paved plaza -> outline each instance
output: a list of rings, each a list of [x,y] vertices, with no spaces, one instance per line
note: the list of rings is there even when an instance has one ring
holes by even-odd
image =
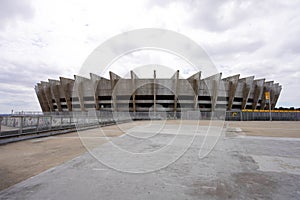
[[[24,151],[31,146],[37,150],[44,149],[39,158],[45,167],[40,168],[41,173],[2,190],[0,194],[0,199],[299,199],[300,193],[300,126],[298,122],[251,122],[155,121],[144,121],[128,123],[96,129],[54,137],[31,140],[1,146],[1,151],[8,151],[12,148]],[[17,166],[16,170],[21,176],[25,171],[30,175],[30,165],[24,161],[24,166]],[[4,166],[9,175],[9,165],[1,164],[1,181],[4,176]],[[38,153],[31,152],[31,162]],[[69,153],[63,153],[64,143],[68,148],[64,150]],[[56,147],[56,151],[52,149],[52,145]],[[3,154],[0,158],[3,164]],[[53,142],[57,140],[63,143]],[[55,165],[49,161],[55,161]],[[72,146],[72,151],[68,151]],[[73,150],[77,154],[72,154]],[[65,159],[57,159],[61,157]]]

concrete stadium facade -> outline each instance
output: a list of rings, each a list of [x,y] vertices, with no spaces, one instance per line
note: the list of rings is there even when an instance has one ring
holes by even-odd
[[[140,112],[156,111],[177,112],[188,110],[213,111],[220,110],[226,110],[261,109],[259,110],[269,109],[269,104],[264,96],[265,92],[270,92],[270,100],[271,108],[274,109],[278,100],[282,87],[279,83],[274,83],[274,81],[265,81],[265,79],[256,79],[252,76],[241,79],[239,74],[230,77],[222,78],[222,72],[202,79],[200,71],[186,79],[180,78],[179,70],[169,79],[156,78],[156,72],[153,73],[153,78],[148,79],[140,78],[131,70],[129,78],[123,78],[110,71],[110,80],[91,73],[89,78],[74,75],[74,79],[60,77],[60,80],[53,80],[49,79],[47,83],[43,81],[34,86],[41,107],[43,112],[59,112],[100,110]]]

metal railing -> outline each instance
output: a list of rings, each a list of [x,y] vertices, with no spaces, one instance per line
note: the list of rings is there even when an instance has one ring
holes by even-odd
[[[0,136],[8,134],[20,134],[46,131],[64,129],[80,127],[85,127],[97,125],[104,125],[113,124],[126,121],[135,120],[154,120],[177,119],[187,120],[216,119],[224,119],[225,115],[225,112],[222,114],[215,112],[214,113],[210,112],[188,111],[184,112],[122,112],[100,111],[92,112],[79,112],[57,113],[45,113],[42,115],[35,115],[37,114],[30,115],[26,114],[18,115],[14,115],[4,116],[0,117],[1,125],[0,132]]]
[[[300,121],[300,112],[296,112],[290,111],[291,112],[285,111],[286,112],[276,111],[271,112],[261,111],[252,111],[254,112],[248,111],[227,111],[226,114],[226,120],[229,121],[271,121],[269,120],[276,121]]]
[[[96,125],[104,125],[113,124],[126,121],[135,120],[159,120],[170,119],[193,120],[215,120],[238,121],[251,121],[255,120],[266,121],[270,120],[270,114],[267,112],[253,112],[231,111],[200,112],[198,111],[172,112],[122,112],[100,111],[92,112],[80,112],[58,113],[43,113],[43,115],[38,114],[27,115],[29,114],[1,116],[0,119],[0,136],[4,136],[8,134],[26,134],[36,132],[55,130],[62,130],[70,128],[85,127]],[[296,121],[300,121],[300,112],[271,112],[272,120]]]

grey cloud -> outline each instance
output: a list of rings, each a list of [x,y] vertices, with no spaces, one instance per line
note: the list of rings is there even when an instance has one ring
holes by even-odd
[[[287,41],[282,42],[280,46],[279,47],[278,56],[282,55],[283,54],[294,54],[299,55],[300,53],[300,44],[299,39],[300,31],[298,31],[298,33],[294,35],[287,39]]]
[[[43,63],[36,63],[17,61],[9,61],[1,58],[0,63],[0,67],[1,71],[0,76],[0,108],[1,112],[9,113],[12,108],[16,111],[27,110],[40,110],[40,108],[35,94],[34,87],[37,82],[43,81],[47,81],[48,78],[58,79],[59,75],[58,69],[49,66]]]
[[[24,93],[20,92],[14,93],[16,94],[2,93],[0,90],[0,96],[3,97],[1,96],[5,95],[5,98],[1,99],[3,98],[0,98],[0,107],[1,113],[9,113],[12,111],[10,110],[19,111],[23,111],[21,110],[30,111],[35,111],[40,110],[40,108],[34,91],[32,88],[32,92],[28,92]]]
[[[154,1],[150,1],[150,8],[154,6],[158,6],[166,8],[171,4],[174,3],[180,4],[186,11],[187,15],[189,15],[189,19],[185,22],[189,25],[194,28],[198,28],[205,29],[211,31],[221,31],[225,30],[229,28],[239,21],[240,21],[243,16],[243,13],[237,9],[234,10],[234,13],[229,13],[236,15],[230,21],[226,21],[228,16],[225,16],[221,11],[222,7],[227,5],[233,1],[225,0],[200,0],[202,1],[192,0],[185,1],[183,0],[175,0],[177,1],[165,0],[162,1],[158,0]],[[236,0],[237,7],[242,3]]]
[[[262,1],[233,1],[229,0],[219,1],[218,0],[214,1],[204,0],[206,1],[196,1],[191,4],[187,7],[191,14],[190,18],[187,22],[191,27],[195,28],[199,28],[213,32],[223,32],[237,27],[245,24],[250,26],[256,22],[252,20],[264,20],[264,17],[274,14],[273,12],[280,9],[280,3],[276,2],[272,2],[272,6],[266,2]]]
[[[238,41],[233,39],[232,41],[228,41],[220,43],[214,45],[208,46],[208,50],[211,55],[216,55],[227,56],[231,54],[240,53],[252,53],[259,49],[265,45],[265,42],[261,40],[251,41]]]
[[[29,0],[1,0],[0,3],[0,29],[4,28],[5,26],[18,19],[24,20],[32,18],[34,14],[34,10],[32,6],[31,5]]]
[[[58,78],[57,75],[59,73],[57,68],[50,67],[47,65],[43,63],[36,63],[24,62],[24,63],[16,61],[7,61],[3,59],[2,59],[0,63],[2,70],[1,68],[2,73],[0,73],[0,83],[7,84],[17,85],[21,86],[25,88],[33,88],[36,83],[42,80],[46,80],[49,78],[53,77]]]
[[[300,52],[300,45],[299,41],[295,41],[289,44],[287,44],[282,48],[286,50],[287,50],[292,53],[294,54],[298,54],[299,56]]]
[[[31,44],[39,48],[43,48],[47,46],[49,44],[47,42],[43,41],[44,40],[40,37],[37,37],[37,38],[30,40],[32,41]]]
[[[250,26],[257,21],[264,20],[268,17],[273,16],[278,16],[283,13],[291,11],[298,13],[299,7],[298,2],[289,1],[285,1],[275,0],[271,2],[266,1],[238,0],[235,1],[231,0],[200,0],[202,1],[194,0],[177,0],[173,1],[169,0],[155,0],[147,2],[150,9],[155,6],[166,8],[171,4],[180,4],[185,10],[186,14],[188,17],[187,21],[184,22],[192,28],[202,29],[213,32],[222,32],[239,26],[245,24]],[[271,19],[271,23],[277,23],[276,20]]]
[[[155,6],[165,7],[172,3],[176,3],[180,1],[176,0],[175,1],[173,0],[149,0],[147,3],[147,7],[150,8],[154,7]]]
[[[195,28],[199,28],[208,30],[209,31],[222,31],[228,29],[233,24],[226,23],[224,22],[224,18],[225,17],[220,14],[220,8],[227,3],[225,2],[227,1],[195,1],[188,5],[187,6],[188,10],[190,10],[191,14],[187,23],[191,26]]]

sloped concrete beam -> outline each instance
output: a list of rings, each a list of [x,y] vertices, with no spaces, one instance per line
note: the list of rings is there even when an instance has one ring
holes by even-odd
[[[90,73],[90,78],[93,80],[110,80],[106,78],[95,74],[94,73]]]
[[[121,79],[122,78],[118,75],[110,71],[109,73],[110,77],[110,80],[112,85],[112,89],[114,89],[115,84],[116,86],[117,81]]]
[[[201,71],[200,71],[196,73],[187,78],[187,80],[193,82],[193,80],[200,80],[201,78]]]

